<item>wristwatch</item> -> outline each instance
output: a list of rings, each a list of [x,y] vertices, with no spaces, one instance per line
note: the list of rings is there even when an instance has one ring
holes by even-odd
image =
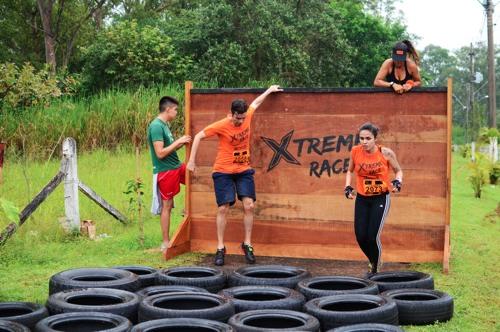
[[[390,83],[390,87],[392,88],[394,84],[394,83],[392,80]]]

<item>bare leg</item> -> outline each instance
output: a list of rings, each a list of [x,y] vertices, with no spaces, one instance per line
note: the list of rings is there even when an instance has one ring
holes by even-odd
[[[217,217],[216,218],[217,234],[217,238],[218,242],[217,249],[221,249],[224,248],[224,235],[227,222],[227,213],[229,210],[229,204],[225,204],[223,205],[218,207]]]
[[[168,246],[169,242],[169,232],[170,224],[171,212],[173,205],[173,198],[168,200],[163,200],[163,204],[161,213],[160,217],[160,221],[162,233],[162,237],[163,241],[162,247],[165,248],[165,252]]]
[[[244,197],[242,200],[244,209],[244,219],[243,217],[245,233],[244,238],[244,243],[250,245],[251,245],[251,238],[253,225],[254,215],[254,202],[252,198],[248,197]]]

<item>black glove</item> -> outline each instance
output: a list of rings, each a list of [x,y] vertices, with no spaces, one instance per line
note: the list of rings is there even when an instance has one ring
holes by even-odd
[[[402,183],[397,179],[396,179],[391,182],[393,187],[398,191],[396,192],[400,192],[402,187]]]
[[[352,193],[354,190],[354,188],[350,186],[346,186],[344,190],[345,197],[348,198],[349,198],[349,197]]]

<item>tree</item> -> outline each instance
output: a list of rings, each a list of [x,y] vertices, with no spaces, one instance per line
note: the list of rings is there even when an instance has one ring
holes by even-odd
[[[82,49],[84,66],[83,75],[87,90],[97,90],[107,88],[111,86],[119,86],[132,87],[140,85],[149,85],[156,82],[166,82],[184,78],[186,72],[190,64],[190,60],[185,57],[179,56],[172,43],[171,38],[155,27],[147,26],[141,26],[135,21],[124,21],[116,24],[103,31],[89,47]]]
[[[56,73],[57,64],[56,49],[63,46],[62,57],[63,68],[66,68],[71,57],[77,36],[84,24],[90,20],[98,9],[102,8],[107,0],[76,1],[69,7],[65,0],[37,0],[38,9],[41,17],[43,31],[45,44],[45,59],[52,73]],[[78,16],[68,15],[71,19],[69,25],[64,14],[70,10]],[[67,24],[65,33],[62,33],[61,25]]]

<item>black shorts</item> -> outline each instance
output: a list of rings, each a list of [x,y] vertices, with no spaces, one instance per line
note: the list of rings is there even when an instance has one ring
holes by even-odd
[[[252,168],[243,172],[234,174],[215,172],[212,175],[217,204],[219,206],[226,204],[234,205],[236,200],[235,197],[237,193],[239,201],[246,197],[252,198],[255,202],[256,199],[254,177],[253,176],[255,172]]]

